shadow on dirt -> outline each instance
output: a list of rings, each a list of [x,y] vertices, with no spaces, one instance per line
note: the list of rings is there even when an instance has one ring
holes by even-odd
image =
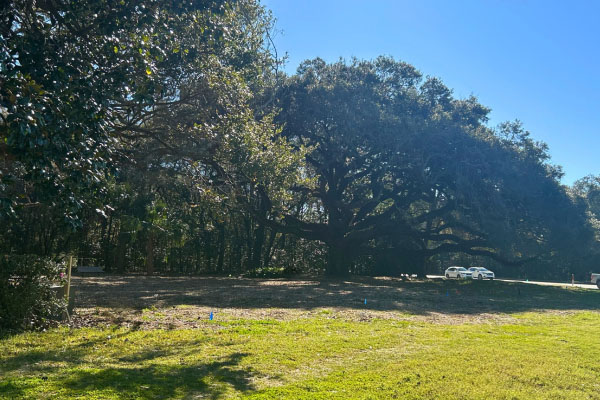
[[[89,278],[77,278],[74,282],[77,293],[76,303],[79,308],[107,307],[139,310],[153,306],[162,307],[181,305],[247,309],[264,308],[305,309],[336,307],[351,309],[394,311],[423,315],[431,313],[466,314],[523,312],[533,310],[598,310],[600,303],[600,291],[574,288],[550,287],[495,281],[458,281],[434,280],[406,282],[392,278],[355,278],[351,280],[271,279],[226,278],[216,277],[169,277],[108,276]]]

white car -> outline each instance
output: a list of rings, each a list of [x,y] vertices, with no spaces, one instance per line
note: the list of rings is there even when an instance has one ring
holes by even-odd
[[[463,279],[472,278],[472,273],[470,272],[465,268],[463,267],[453,266],[445,270],[445,277],[448,278],[452,278]]]
[[[472,274],[472,278],[475,279],[483,280],[484,279],[488,279],[493,280],[495,277],[495,273],[483,267],[471,267],[468,269]]]
[[[595,283],[600,290],[600,274],[598,273],[592,273],[591,276],[591,283]]]

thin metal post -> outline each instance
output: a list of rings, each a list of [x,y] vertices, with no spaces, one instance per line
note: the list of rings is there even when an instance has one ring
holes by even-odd
[[[66,297],[67,301],[69,301],[70,291],[71,279],[71,275],[73,260],[73,255],[69,256],[68,269],[68,277],[67,284]]]

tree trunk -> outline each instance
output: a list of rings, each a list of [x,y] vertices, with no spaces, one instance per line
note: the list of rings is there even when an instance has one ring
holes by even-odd
[[[259,223],[257,228],[254,232],[254,242],[252,251],[251,255],[252,255],[250,266],[251,269],[256,270],[261,267],[261,261],[262,251],[265,240],[265,224]]]
[[[417,252],[413,257],[414,268],[415,272],[417,275],[417,277],[422,279],[426,278],[426,267],[429,256],[426,255],[420,252]]]
[[[349,275],[350,261],[346,250],[342,246],[338,246],[330,244],[328,246],[328,257],[326,269],[326,275],[340,277]]]
[[[243,219],[245,238],[244,236],[245,246],[244,245],[245,252],[245,256],[243,256],[243,260],[241,263],[242,269],[243,267],[242,273],[250,269],[252,260],[253,241],[252,238],[252,222],[249,217],[244,217]]]
[[[241,233],[238,228],[238,224],[234,222],[233,227],[234,231],[231,243],[232,248],[230,252],[229,262],[228,267],[228,272],[237,272],[241,271],[242,255],[242,242]]]
[[[108,227],[105,219],[103,219],[101,238],[102,236],[102,247],[104,266],[106,272],[112,272],[113,266],[110,261],[111,251],[111,238],[113,231],[113,218],[111,214],[108,221]]]
[[[119,232],[117,235],[117,247],[115,251],[114,258],[114,264],[116,271],[120,273],[124,273],[126,269],[125,261],[126,257],[127,246],[125,234],[121,231],[123,228],[122,222],[119,226]]]
[[[270,229],[270,237],[266,248],[265,251],[263,262],[263,267],[266,268],[269,266],[273,253],[272,249],[276,238],[277,233],[274,229]]]
[[[146,243],[146,260],[145,264],[146,270],[146,275],[150,275],[154,273],[154,235],[151,229],[148,233],[148,237]]]
[[[219,224],[218,227],[219,232],[218,241],[218,256],[216,269],[217,273],[223,273],[224,260],[225,252],[225,224]]]

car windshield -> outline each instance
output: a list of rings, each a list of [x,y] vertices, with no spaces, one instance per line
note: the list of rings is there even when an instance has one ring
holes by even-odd
[[[490,272],[485,268],[479,268],[479,271],[484,272]]]
[[[462,271],[460,272],[464,271],[468,271],[464,268],[462,267],[457,269],[459,270],[457,271]]]

